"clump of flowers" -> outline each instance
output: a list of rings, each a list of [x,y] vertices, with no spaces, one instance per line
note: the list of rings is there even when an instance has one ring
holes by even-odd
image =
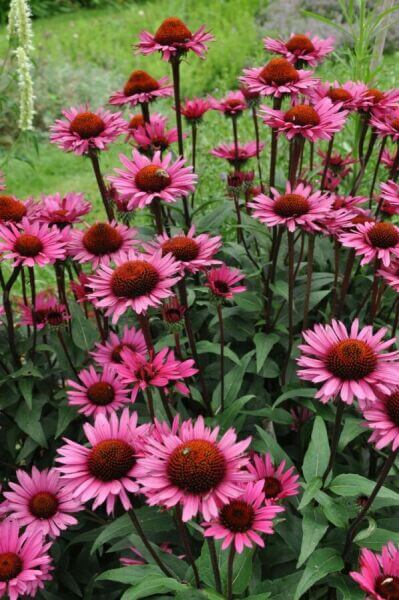
[[[47,189],[48,177],[38,197],[21,198],[0,173],[0,442],[0,596],[5,598],[142,597],[146,594],[222,598],[273,596],[332,598],[336,593],[352,598],[364,592],[370,600],[398,600],[399,581],[394,508],[398,502],[394,489],[399,447],[399,225],[399,89],[379,89],[377,69],[374,83],[344,79],[345,63],[340,64],[340,80],[322,81],[317,67],[326,60],[326,72],[332,72],[333,39],[295,31],[287,38],[263,40],[268,56],[261,67],[247,64],[230,91],[214,85],[206,97],[193,97],[187,73],[195,56],[205,59],[214,37],[208,28],[171,15],[132,41],[139,61],[130,73],[114,73],[120,89],[103,91],[109,107],[81,104],[65,110],[50,128],[50,142],[67,153],[75,170],[91,167],[96,190],[75,191]],[[29,6],[25,0],[11,0],[8,33],[17,44],[24,130],[32,125],[33,110],[29,60],[32,47]],[[384,537],[380,554],[373,550]]]

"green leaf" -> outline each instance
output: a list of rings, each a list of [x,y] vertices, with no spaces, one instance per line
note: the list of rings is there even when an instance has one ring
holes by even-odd
[[[386,544],[390,541],[395,544],[399,544],[399,532],[395,531],[391,531],[381,528],[377,528],[366,538],[357,540],[356,544],[361,547],[365,547],[371,550],[381,552],[382,546]]]
[[[376,521],[372,518],[371,517],[367,517],[368,525],[367,527],[358,532],[354,539],[354,543],[358,543],[368,538],[373,534],[377,527]]]
[[[141,581],[144,577],[154,575],[163,577],[162,573],[158,567],[154,565],[136,565],[134,566],[126,566],[126,567],[109,570],[102,573],[97,577],[97,580],[107,580],[131,585],[135,585]]]
[[[275,423],[281,424],[288,425],[292,424],[293,419],[290,413],[283,409],[273,408],[268,406],[258,410],[248,411],[243,411],[243,414],[260,417],[266,418],[271,421]]]
[[[249,583],[252,573],[253,551],[246,548],[244,552],[235,556],[233,570],[233,584],[235,593],[240,594],[245,591]],[[210,557],[208,544],[204,543],[201,550],[201,554],[196,563],[201,576],[201,580],[207,585],[214,588],[214,577],[212,565]],[[216,541],[215,546],[217,559],[221,576],[222,582],[225,588],[227,581],[227,574],[228,552],[221,550],[220,543]]]
[[[15,418],[16,421],[19,427],[38,444],[42,447],[47,447],[46,437],[42,426],[40,422],[42,408],[45,403],[45,400],[37,397],[31,410],[25,403],[19,405]]]
[[[333,479],[329,486],[330,491],[340,496],[349,497],[357,497],[362,495],[369,496],[375,487],[375,482],[356,474],[341,474]],[[383,486],[379,491],[378,495],[373,504],[373,507],[398,506],[399,504],[399,495],[398,493]]]
[[[261,299],[259,295],[254,292],[243,292],[235,296],[235,302],[238,307],[246,312],[257,313],[261,312],[263,307]]]
[[[267,358],[270,352],[273,347],[279,340],[279,336],[272,334],[266,334],[262,332],[258,332],[254,337],[254,341],[256,350],[256,367],[258,374],[264,365]]]
[[[92,320],[86,318],[85,314],[77,303],[71,303],[70,308],[72,319],[72,340],[77,347],[87,352],[91,350],[98,338],[98,332]]]
[[[263,590],[266,592],[271,594],[271,600],[293,600],[295,591],[303,572],[304,571],[298,571],[284,577],[279,577],[273,580],[262,581],[256,588],[256,592]]]
[[[190,587],[189,589],[182,591],[176,593],[175,596],[176,600],[223,600],[223,596],[219,594],[213,590],[209,589],[202,590],[194,589]]]
[[[315,496],[320,489],[322,485],[322,479],[319,477],[315,477],[310,482],[306,484],[302,498],[298,507],[298,510],[301,510],[307,506]]]
[[[134,532],[134,527],[130,519],[128,514],[124,514],[107,525],[103,528],[93,544],[91,551],[92,554],[106,543],[128,536]],[[146,533],[168,531],[174,527],[171,517],[167,514],[150,507],[145,506],[135,511],[141,525]]]
[[[365,433],[365,428],[361,424],[363,420],[353,417],[346,417],[344,425],[340,437],[338,445],[338,450],[342,452],[349,443],[357,437],[363,433]]]
[[[116,539],[123,537],[127,537],[133,530],[133,526],[128,514],[124,514],[124,515],[116,519],[102,529],[101,532],[94,542],[91,550],[91,554],[93,554],[100,548],[105,544]]]
[[[215,590],[206,588],[206,589],[201,590],[201,592],[207,599],[208,600],[224,600],[224,596],[218,594]],[[191,600],[191,596],[187,598],[187,600]],[[178,598],[180,594],[180,592],[176,597]],[[190,590],[191,593],[194,590]]]
[[[273,291],[275,295],[280,297],[287,301],[288,301],[288,284],[286,280],[278,280],[274,282],[276,283],[270,285],[270,286]]]
[[[328,18],[308,10],[302,10],[301,12],[304,16],[312,18],[322,22],[340,31],[347,36],[348,36],[348,31],[343,27],[334,21]]]
[[[347,526],[349,519],[355,516],[353,504],[350,504],[342,498],[333,498],[320,490],[315,497],[317,501],[322,507],[325,516],[335,527],[343,528]]]
[[[266,431],[257,425],[256,426],[257,432],[261,438],[261,442],[256,445],[261,447],[262,451],[270,452],[275,462],[280,462],[285,459],[287,466],[294,466],[289,456],[285,452],[274,438]]]
[[[299,556],[301,545],[301,534],[302,532],[301,527],[302,523],[301,519],[297,517],[291,513],[287,512],[282,518],[280,522],[277,523],[275,529],[277,534],[283,539],[286,544],[293,552],[295,556]]]
[[[337,553],[335,549],[331,548],[322,548],[314,552],[308,561],[298,585],[295,593],[294,600],[298,600],[316,583],[321,580],[329,574],[342,570],[344,566],[343,560]]]
[[[249,583],[252,573],[254,549],[245,548],[241,554],[236,554],[235,556],[233,568],[233,589],[235,594],[240,594],[244,593]],[[227,583],[227,572],[228,552],[223,552],[222,557],[221,570],[220,568],[222,582],[225,588]]]
[[[217,202],[217,207],[212,211],[208,212],[201,218],[196,221],[196,228],[197,232],[208,232],[213,230],[216,231],[231,215],[231,202],[221,202],[219,198]]]
[[[285,392],[278,397],[273,406],[276,407],[286,400],[290,399],[301,398],[314,398],[315,394],[315,388],[304,388],[300,387],[302,388],[297,388],[289,390],[290,391]]]
[[[219,356],[220,354],[220,344],[211,342],[207,340],[202,340],[197,343],[197,351],[199,354],[208,353],[215,354]],[[224,355],[237,365],[240,365],[240,359],[229,347],[225,346],[224,349]]]
[[[43,375],[37,367],[35,367],[31,361],[27,361],[21,368],[15,371],[11,375],[13,379],[18,379],[18,380],[22,377],[28,377],[30,376],[42,379]]]
[[[32,397],[34,382],[32,378],[28,378],[26,377],[19,380],[18,385],[20,391],[29,409],[32,409]]]
[[[235,367],[225,375],[224,381],[225,383],[225,403],[227,407],[238,398],[244,377],[249,363],[253,356],[254,352],[253,350],[241,358],[240,365]],[[218,406],[220,402],[220,382],[216,387],[213,396],[213,402]]]
[[[229,405],[218,419],[218,422],[222,429],[225,429],[235,424],[237,426],[236,420],[239,414],[251,414],[251,411],[242,411],[243,407],[250,401],[256,397],[253,395],[247,395],[237,399]]]
[[[57,427],[55,435],[55,439],[62,435],[68,426],[73,420],[77,418],[76,408],[72,406],[66,405],[61,405],[58,410],[58,418]]]
[[[309,445],[303,461],[303,473],[305,478],[308,482],[315,477],[322,477],[328,464],[330,453],[327,430],[324,420],[320,416],[316,416]]]
[[[342,595],[342,600],[364,600],[364,593],[355,582],[348,577],[342,574],[333,574],[328,577],[328,584],[332,587],[336,588]]]
[[[328,523],[324,516],[320,507],[307,507],[303,513],[302,530],[303,534],[302,539],[301,549],[297,565],[296,565],[299,569],[303,564],[315,550],[326,532],[328,528]]]
[[[137,600],[158,594],[163,594],[163,593],[184,591],[189,589],[188,585],[180,583],[174,579],[159,575],[148,575],[141,580],[138,584],[133,587],[128,589],[123,595],[121,600]]]

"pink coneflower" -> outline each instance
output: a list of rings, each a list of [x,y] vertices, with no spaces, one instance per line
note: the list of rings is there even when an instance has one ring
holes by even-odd
[[[286,462],[283,460],[278,467],[274,465],[270,454],[266,453],[263,457],[254,453],[248,466],[248,470],[254,477],[255,481],[261,480],[263,484],[262,490],[264,494],[266,503],[273,503],[288,497],[298,495],[300,489],[300,485],[298,481],[299,476],[295,471],[293,467],[285,470]]]
[[[214,156],[227,160],[231,165],[238,169],[242,167],[249,159],[257,156],[257,146],[256,141],[252,141],[245,143],[238,143],[237,148],[234,143],[225,143],[218,146],[209,152]],[[259,152],[262,152],[264,148],[264,143],[259,143]]]
[[[132,136],[135,130],[146,125],[146,122],[142,113],[138,113],[133,115],[132,115],[127,124],[128,138]],[[149,118],[149,123],[154,124],[156,123],[166,125],[168,118],[164,116],[159,113],[152,113]]]
[[[169,328],[172,330],[179,331],[183,326],[183,319],[185,314],[187,310],[187,307],[181,304],[177,297],[174,296],[162,303],[161,316],[163,321],[168,324]]]
[[[222,551],[233,545],[237,553],[242,553],[245,547],[252,548],[254,544],[263,548],[265,544],[260,534],[273,534],[273,520],[279,512],[285,511],[283,507],[271,503],[264,505],[265,496],[262,490],[263,485],[260,481],[256,483],[248,482],[241,495],[225,504],[219,509],[218,516],[210,521],[203,523],[205,537],[212,537],[218,540],[223,540],[221,547]]]
[[[322,62],[324,58],[334,50],[335,37],[329,37],[323,40],[317,36],[310,36],[309,31],[306,35],[300,34],[291,34],[291,37],[286,41],[275,39],[269,37],[263,38],[264,46],[267,51],[282,55],[293,64],[300,63],[306,63],[312,66],[316,66]]]
[[[239,78],[241,83],[246,86],[249,92],[256,93],[262,96],[272,96],[276,98],[281,98],[285,95],[289,95],[294,98],[300,94],[309,95],[312,88],[317,84],[318,80],[313,77],[313,72],[309,71],[295,69],[293,65],[284,58],[274,58],[263,67],[243,69],[244,75]]]
[[[65,243],[62,233],[55,228],[51,228],[46,224],[41,224],[37,221],[31,223],[25,216],[18,226],[11,222],[7,225],[0,225],[0,252],[2,252],[4,258],[13,260],[13,266],[21,265],[31,267],[36,265],[41,266],[48,264],[52,264],[57,260],[63,260],[66,254]]]
[[[248,206],[253,209],[253,217],[270,227],[282,225],[292,232],[298,227],[310,231],[320,231],[320,226],[317,222],[321,219],[329,212],[332,202],[330,195],[319,191],[313,192],[311,185],[307,185],[300,183],[294,187],[287,181],[285,194],[280,194],[275,188],[271,188],[272,197],[264,194],[260,194],[253,199],[253,201],[248,203]]]
[[[344,208],[349,209],[362,210],[361,205],[366,203],[368,200],[368,198],[364,196],[339,195],[335,195],[333,198],[332,210],[338,210]]]
[[[68,245],[68,252],[73,259],[81,263],[91,262],[93,270],[102,265],[108,265],[120,251],[127,252],[137,246],[139,242],[136,238],[137,230],[122,224],[117,224],[115,220],[110,223],[97,222],[84,230],[73,229],[70,234],[70,241]]]
[[[395,390],[391,394],[384,396],[369,404],[363,411],[363,415],[366,420],[366,424],[373,432],[369,439],[369,443],[375,443],[376,449],[381,449],[388,446],[392,446],[393,452],[399,448],[399,390]]]
[[[98,343],[96,345],[96,350],[92,351],[91,354],[96,363],[102,366],[110,365],[116,367],[122,363],[121,351],[126,348],[141,355],[146,354],[147,348],[143,334],[141,330],[137,330],[133,327],[129,328],[126,324],[120,336],[111,331],[108,339],[104,344]]]
[[[198,98],[194,98],[190,100],[185,100],[185,102],[181,104],[181,113],[185,118],[189,124],[194,123],[199,124],[202,120],[202,118],[205,113],[210,110],[211,106],[209,100],[205,99]]]
[[[130,552],[133,557],[129,556],[123,557],[120,558],[120,563],[124,566],[139,566],[146,565],[147,561],[141,552],[136,548],[131,546],[129,549]]]
[[[220,235],[212,237],[207,234],[202,234],[196,235],[195,228],[193,225],[186,234],[182,232],[171,237],[166,234],[158,235],[154,241],[143,245],[146,251],[151,252],[161,250],[163,255],[170,253],[174,256],[175,260],[179,262],[183,273],[185,272],[194,273],[215,264],[219,264],[222,262],[213,258],[220,248],[222,244]]]
[[[383,164],[387,169],[391,170],[394,164],[395,159],[396,155],[396,151],[395,151],[391,153],[388,149],[384,149],[381,158],[381,164]]]
[[[247,103],[248,107],[252,108],[256,108],[259,104],[260,100],[260,96],[259,92],[251,90],[247,85],[247,84],[240,82],[240,90],[244,97]]]
[[[82,508],[76,500],[72,500],[60,481],[60,476],[56,469],[47,469],[40,471],[33,465],[31,475],[22,470],[17,470],[16,475],[18,483],[9,482],[10,492],[3,492],[7,502],[7,511],[10,518],[18,521],[21,526],[26,526],[26,530],[31,536],[40,531],[43,536],[49,535],[54,538],[58,537],[62,531],[73,525],[77,524],[77,519],[71,515],[77,512]]]
[[[388,222],[368,222],[356,225],[351,232],[342,234],[339,239],[343,246],[354,248],[357,255],[362,256],[361,265],[367,264],[377,259],[380,260],[385,267],[389,267],[391,260],[395,257],[399,257],[399,228]]]
[[[116,190],[111,183],[108,187],[108,197],[111,202],[115,205],[117,212],[118,216],[124,224],[129,225],[131,218],[133,215],[134,211],[128,209],[129,199],[121,196]]]
[[[328,167],[335,175],[339,175],[342,180],[346,175],[348,175],[351,169],[350,167],[352,164],[356,164],[357,160],[353,158],[350,153],[343,157],[339,152],[332,151],[330,156],[328,156],[327,152],[324,152],[320,149],[317,150],[318,155],[322,158],[322,165],[325,166],[328,160]]]
[[[385,183],[381,183],[380,186],[381,194],[381,198],[383,202],[382,209],[386,212],[386,208],[393,210],[392,214],[396,214],[399,210],[399,186],[395,181],[389,180]]]
[[[41,531],[31,534],[26,531],[22,534],[18,522],[10,519],[6,519],[0,522],[0,593],[2,597],[6,597],[12,600],[28,596],[35,596],[39,589],[44,588],[44,582],[51,579],[50,573],[52,569],[51,558],[48,552],[52,543],[45,543]]]
[[[188,420],[182,423],[177,432],[158,430],[156,437],[149,437],[145,449],[146,456],[139,462],[137,478],[150,505],[166,506],[168,508],[181,504],[183,508],[183,521],[188,521],[200,512],[207,521],[218,515],[218,507],[241,494],[243,483],[252,479],[251,475],[245,469],[249,459],[243,454],[250,444],[251,438],[238,442],[235,430],[229,429],[218,442],[219,426],[212,430],[206,426],[201,416],[194,422]]]
[[[290,411],[293,421],[291,425],[290,424],[290,429],[297,432],[301,429],[303,425],[314,417],[314,413],[308,409],[304,406],[294,406]]]
[[[0,224],[11,222],[19,224],[24,217],[30,218],[37,212],[37,206],[31,198],[25,201],[22,201],[11,195],[0,194]]]
[[[377,274],[384,279],[385,283],[391,287],[397,292],[399,292],[399,260],[395,260],[390,263],[389,268],[382,268],[378,270]]]
[[[328,235],[335,236],[339,236],[344,230],[351,229],[359,222],[372,221],[372,217],[367,217],[366,215],[360,214],[352,208],[338,208],[336,210],[332,204],[331,210],[320,219],[319,224],[322,230]]]
[[[244,171],[240,170],[242,171],[237,171],[227,174],[227,185],[228,189],[233,191],[238,190],[242,190],[246,192],[250,192],[252,194],[255,188],[259,187],[259,194],[261,190],[260,186],[255,186],[253,185],[254,179],[254,171]]]
[[[343,181],[342,177],[338,175],[338,176],[333,173],[334,172],[329,169],[327,169],[325,176],[323,189],[331,192],[335,192]],[[322,172],[321,174],[324,173],[324,168]]]
[[[340,107],[349,111],[366,110],[370,103],[370,100],[368,94],[368,88],[365,83],[349,81],[342,84],[336,81],[332,82],[320,82],[314,89],[311,94],[311,97],[316,101],[325,98],[329,98],[333,104],[339,103]]]
[[[113,93],[108,102],[113,105],[118,105],[129,104],[135,107],[137,104],[153,102],[159,98],[171,96],[173,92],[172,88],[168,82],[168,77],[163,77],[158,80],[149,75],[146,71],[140,70],[134,70],[131,74],[124,86],[122,90]]]
[[[384,92],[376,88],[368,88],[368,96],[370,101],[370,105],[368,109],[368,112],[375,116],[383,115],[391,111],[397,107],[399,102],[399,89],[394,89]]]
[[[222,112],[226,117],[237,117],[241,115],[243,111],[248,108],[244,95],[241,91],[231,91],[223,98],[220,101],[216,99],[212,98],[210,100],[211,108],[218,111]]]
[[[305,343],[298,347],[302,354],[297,360],[299,366],[298,375],[301,379],[315,383],[322,383],[322,387],[316,394],[316,398],[325,403],[339,396],[344,403],[352,404],[355,397],[362,403],[376,400],[378,394],[389,394],[399,384],[398,351],[388,352],[383,352],[395,343],[395,338],[386,341],[382,341],[388,329],[384,328],[373,334],[372,326],[366,326],[359,331],[359,321],[355,318],[349,331],[342,322],[333,320],[331,325],[315,325],[313,330],[307,330],[302,333]]]
[[[144,31],[140,33],[140,41],[137,47],[138,51],[145,55],[153,53],[158,51],[162,53],[162,58],[167,61],[176,57],[180,57],[191,50],[201,58],[205,58],[205,54],[208,49],[207,43],[214,40],[214,36],[205,31],[205,26],[201,26],[196,32],[192,33],[184,23],[177,17],[170,17],[165,19],[157,30],[155,34]]]
[[[135,401],[139,390],[143,391],[150,387],[157,387],[162,388],[166,391],[170,383],[183,395],[187,395],[190,391],[181,379],[188,378],[197,373],[197,369],[193,367],[194,361],[190,359],[183,361],[176,360],[173,351],[167,348],[163,348],[160,352],[153,354],[148,358],[144,354],[139,354],[127,348],[121,350],[122,363],[117,367],[118,375],[124,384],[133,386],[131,397],[132,401]]]
[[[298,104],[293,106],[285,112],[262,105],[260,111],[264,118],[264,122],[268,125],[282,133],[290,140],[296,136],[301,136],[313,142],[320,139],[329,140],[333,134],[341,130],[345,122],[347,111],[342,110],[340,103],[334,104],[327,97],[311,105],[309,104]]]
[[[178,140],[178,133],[176,127],[169,130],[166,129],[165,121],[155,120],[155,121],[139,126],[132,131],[131,136],[139,148],[141,152],[149,153],[151,157],[153,153],[157,151],[163,152],[168,149],[170,145]]]
[[[64,195],[57,193],[56,194],[43,197],[39,206],[39,219],[43,222],[56,226],[61,229],[69,225],[80,222],[82,216],[90,212],[92,206],[90,202],[86,201],[83,193],[68,193]]]
[[[324,175],[325,167],[328,160],[328,167],[326,173],[325,173],[324,188],[332,192],[336,192],[337,188],[352,170],[350,165],[354,164],[358,161],[350,158],[350,154],[348,157],[343,157],[338,153],[332,153],[329,159],[325,153],[318,149],[318,153],[323,159],[321,164],[320,175]]]
[[[133,557],[120,557],[120,563],[125,566],[130,566],[143,565],[148,564],[147,561],[141,552],[135,547],[131,546],[129,550]],[[159,549],[164,552],[168,554],[173,554],[173,550],[170,546],[169,542],[163,542],[159,544]],[[184,559],[186,555],[181,555],[176,558]]]
[[[97,274],[90,277],[90,286],[93,291],[89,297],[97,307],[106,309],[106,316],[112,315],[112,322],[116,323],[121,315],[130,307],[138,314],[144,313],[150,306],[159,306],[162,300],[172,295],[172,287],[180,278],[178,274],[180,266],[170,254],[163,257],[160,251],[153,254],[139,254],[131,250],[127,253],[120,252],[114,259],[116,268],[104,265],[99,268]]]
[[[235,285],[243,280],[245,276],[239,269],[227,267],[225,264],[220,267],[211,269],[207,273],[207,281],[204,285],[209,288],[214,297],[221,299],[232,299],[236,293],[244,292],[247,289],[245,285]]]
[[[91,289],[89,286],[89,275],[82,272],[78,274],[78,281],[70,281],[70,286],[73,293],[77,302],[80,303],[86,302],[90,302],[88,295],[91,291]]]
[[[136,565],[144,565],[148,564],[145,558],[138,549],[131,545],[129,549],[133,556],[133,558],[126,556],[122,556],[120,559],[120,563],[125,566]],[[161,542],[159,545],[159,549],[167,554],[173,554],[173,550],[170,546],[169,542]],[[181,560],[185,558],[185,554],[181,554],[177,557]]]
[[[66,444],[58,450],[59,455],[56,459],[61,465],[58,469],[69,493],[75,498],[84,503],[93,499],[93,510],[105,502],[108,515],[113,512],[116,500],[120,500],[125,510],[130,510],[131,504],[128,493],[138,493],[139,487],[135,479],[137,467],[137,461],[142,452],[143,444],[148,432],[148,425],[137,426],[137,412],[130,415],[128,409],[124,409],[120,417],[114,412],[107,418],[103,413],[97,416],[93,426],[87,423],[82,426],[90,447],[82,445],[70,440],[66,439]]]
[[[87,417],[97,416],[99,414],[110,414],[129,402],[130,391],[123,384],[117,371],[108,364],[103,367],[102,373],[97,373],[93,366],[79,372],[79,377],[80,383],[70,380],[67,381],[68,386],[74,389],[67,391],[67,396],[69,405],[78,407],[78,412],[83,414]]]
[[[21,314],[20,324],[27,326],[35,326],[39,330],[43,329],[46,325],[58,326],[66,322],[71,318],[65,305],[59,303],[57,298],[47,291],[37,293],[35,300],[35,306],[33,307],[29,305],[20,304]]]
[[[392,542],[382,547],[381,554],[375,553],[365,548],[361,550],[360,563],[359,561],[360,572],[350,572],[350,576],[357,582],[362,590],[366,592],[368,600],[396,600],[399,596],[399,552]]]
[[[382,112],[377,115],[372,116],[370,120],[370,124],[373,128],[373,129],[379,136],[384,137],[388,136],[396,143],[399,139],[399,109],[394,110]]]
[[[126,131],[126,123],[122,118],[120,113],[112,113],[101,108],[94,112],[90,111],[88,106],[81,106],[77,108],[73,107],[68,110],[63,111],[64,119],[57,120],[51,128],[51,134],[50,138],[51,142],[56,144],[65,151],[69,152],[73,152],[78,155],[86,154],[93,150],[105,150],[111,142]]]
[[[193,171],[192,167],[184,167],[185,161],[182,157],[171,164],[172,156],[170,152],[162,159],[160,152],[156,152],[152,159],[141,154],[137,150],[133,150],[132,161],[124,155],[120,155],[120,160],[127,170],[116,169],[117,176],[108,177],[122,197],[129,199],[128,209],[142,208],[152,202],[154,198],[158,198],[168,203],[173,203],[183,196],[187,196],[191,192],[193,192],[197,181],[197,176]]]

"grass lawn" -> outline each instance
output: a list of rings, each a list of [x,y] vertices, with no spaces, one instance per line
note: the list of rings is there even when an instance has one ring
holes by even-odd
[[[157,55],[146,57],[133,54],[132,44],[137,41],[139,30],[146,29],[153,31],[165,16],[177,14],[194,29],[204,23],[211,28],[217,40],[211,47],[205,62],[192,55],[182,69],[183,96],[205,95],[209,93],[219,96],[236,85],[237,77],[244,66],[262,64],[264,57],[262,41],[263,32],[257,27],[256,15],[264,3],[257,0],[221,0],[211,3],[206,0],[148,0],[134,3],[121,9],[85,10],[36,21],[34,25],[36,50],[35,55],[36,70],[35,83],[36,102],[42,129],[38,136],[37,154],[29,144],[18,148],[17,155],[21,160],[12,159],[3,165],[10,191],[20,197],[56,192],[83,191],[94,204],[99,207],[98,194],[89,162],[84,159],[63,153],[56,147],[49,144],[46,129],[60,113],[62,108],[88,101],[95,107],[105,103],[111,92],[121,87],[132,69],[143,68],[158,77],[169,73],[169,65]],[[224,186],[221,175],[226,166],[222,161],[209,157],[209,149],[221,142],[231,140],[230,124],[217,113],[209,113],[201,130],[199,162],[200,186],[198,195],[204,203],[221,192]],[[388,56],[377,79],[382,88],[397,85],[397,56]],[[318,72],[320,76],[330,80],[348,77],[347,67],[342,61],[328,61]],[[102,158],[104,172],[110,172],[118,163],[118,153],[129,149],[121,144],[115,144]],[[252,122],[248,116],[240,120],[240,140],[245,141],[253,138]],[[170,102],[158,102],[156,108],[161,112],[170,112]],[[0,51],[5,52],[5,40],[3,35]],[[267,161],[267,146],[264,155]]]

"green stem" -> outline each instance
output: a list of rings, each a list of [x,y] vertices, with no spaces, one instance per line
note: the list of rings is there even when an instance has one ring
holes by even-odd
[[[226,596],[227,600],[233,600],[233,572],[235,553],[234,541],[232,541],[228,559],[227,578],[227,591]]]
[[[350,527],[347,533],[343,554],[344,561],[346,561],[349,555],[356,530],[359,524],[363,521],[382,486],[390,470],[394,463],[399,451],[399,448],[390,452],[383,465],[373,490],[366,503]]]
[[[340,436],[341,432],[341,426],[345,405],[341,400],[338,400],[338,403],[336,411],[336,416],[334,424],[333,436],[332,437],[330,455],[329,462],[325,471],[322,478],[322,483],[324,487],[326,481],[328,476],[333,468],[336,456],[337,449]]]
[[[133,508],[131,508],[128,513],[131,520],[139,536],[145,547],[148,551],[158,566],[164,574],[168,577],[175,578],[173,574],[169,569],[163,562],[155,550],[154,550],[145,533]]]
[[[223,412],[225,408],[224,397],[224,342],[224,328],[222,310],[222,305],[218,303],[217,310],[219,323],[220,335],[220,375],[221,391],[220,404],[221,412]]]

